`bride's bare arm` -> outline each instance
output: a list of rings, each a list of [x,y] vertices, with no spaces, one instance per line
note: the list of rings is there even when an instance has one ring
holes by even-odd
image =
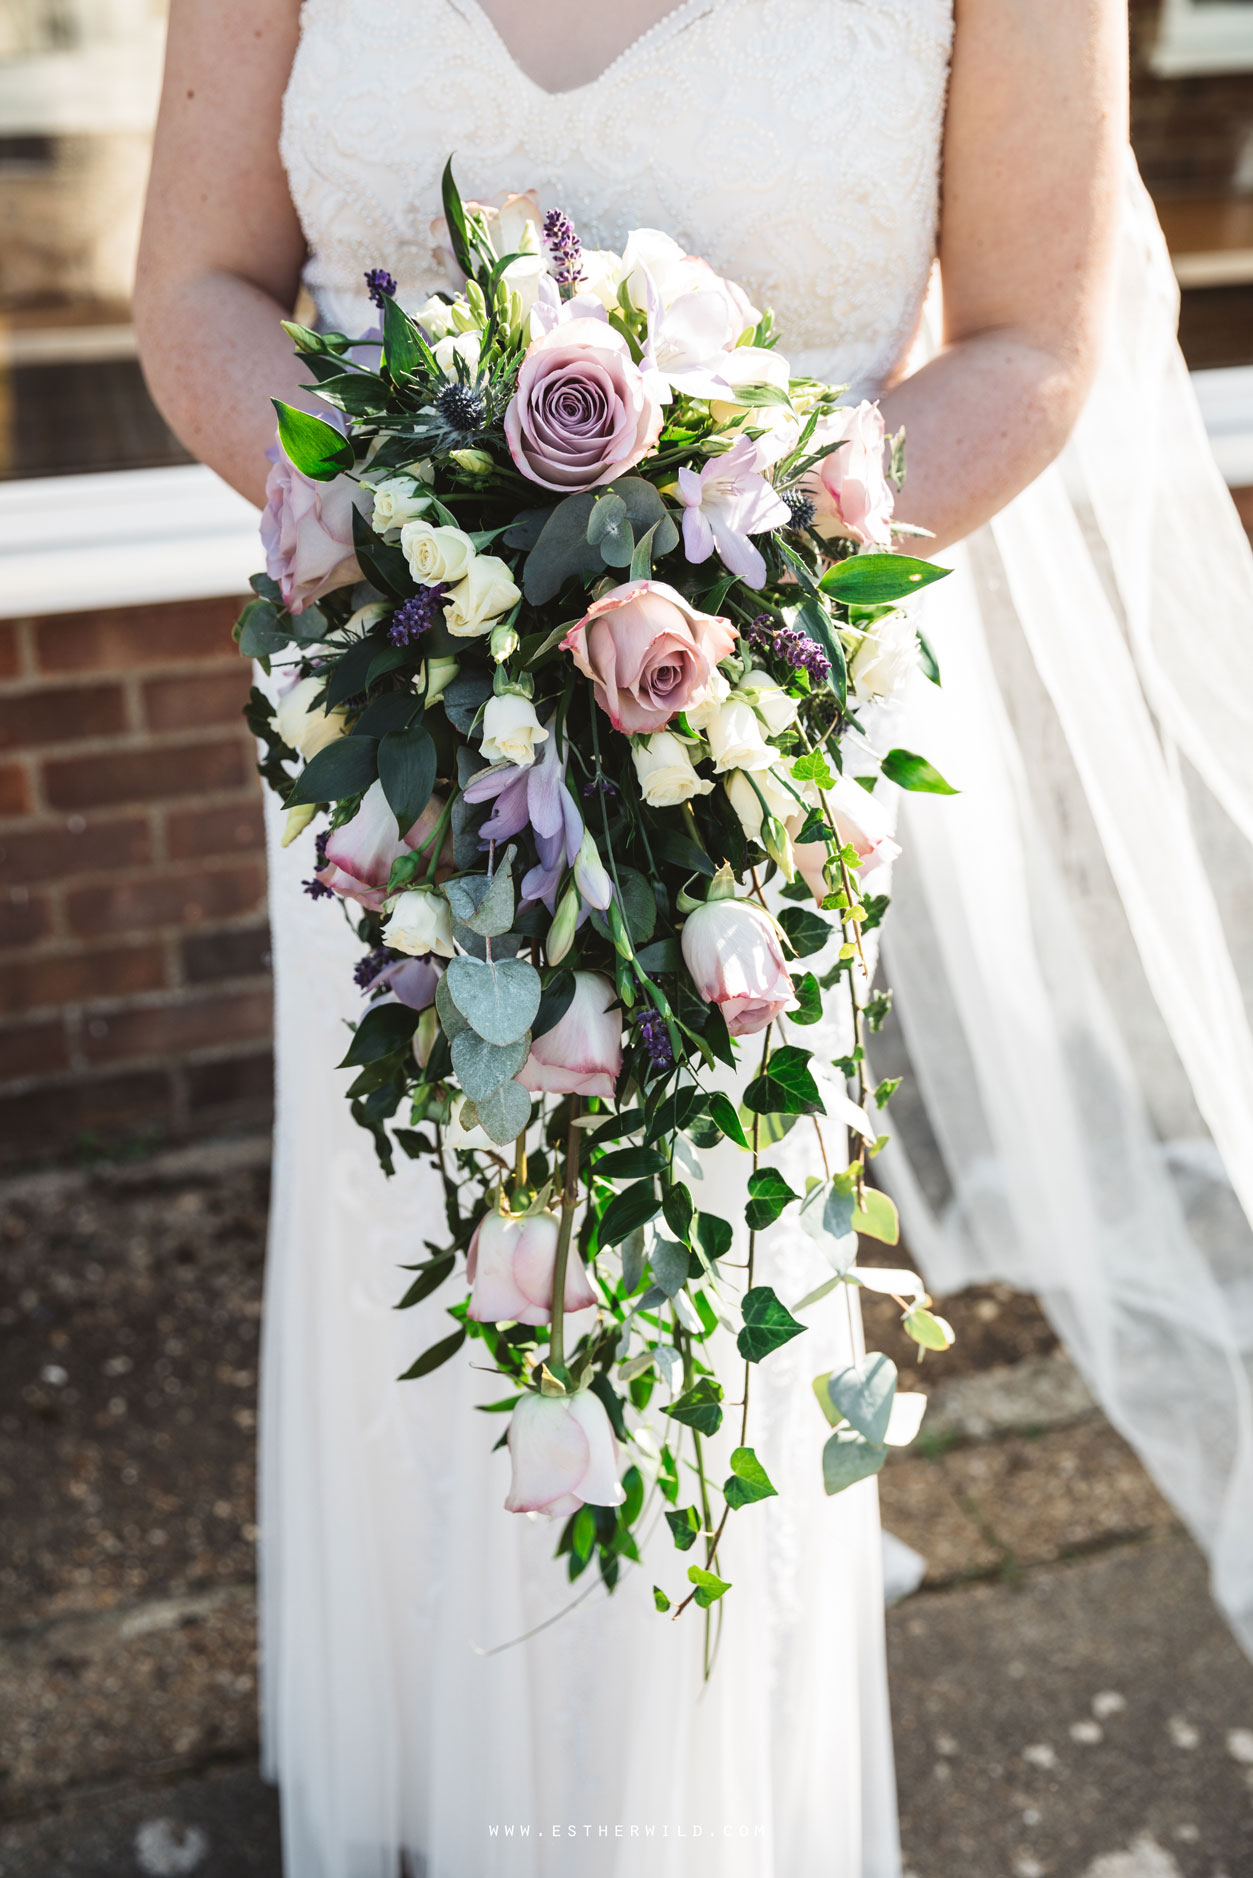
[[[945,132],[940,256],[944,303],[943,347],[938,356],[883,397],[888,428],[907,427],[907,482],[897,507],[900,518],[934,529],[940,548],[971,532],[1032,480],[1059,452],[1078,414],[1099,350],[1117,216],[1126,129],[1126,7],[1108,0],[956,0],[957,29]]]
[[[309,402],[297,388],[303,374],[278,321],[292,312],[305,248],[278,153],[281,101],[298,36],[299,0],[172,0],[164,82],[136,285],[135,320],[146,376],[156,402],[184,444],[257,504],[264,500],[265,450],[275,431],[270,396]]]

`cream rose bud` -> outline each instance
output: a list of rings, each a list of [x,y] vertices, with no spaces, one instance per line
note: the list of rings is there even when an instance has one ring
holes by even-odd
[[[717,773],[721,774],[731,771],[761,771],[771,769],[778,753],[765,743],[755,712],[747,701],[733,697],[722,704],[708,725],[707,734]]]
[[[777,681],[761,670],[754,669],[749,671],[736,687],[737,693],[745,697],[762,720],[771,736],[779,735],[793,724],[798,714],[799,705]]]
[[[452,658],[443,658],[433,657],[426,661],[426,680],[425,703],[429,705],[438,702],[459,671],[459,660]]]
[[[421,521],[411,521],[402,525],[400,543],[414,580],[422,585],[430,586],[443,582],[459,582],[464,578],[476,558],[473,543],[463,531],[451,526],[430,526]]]
[[[711,673],[708,682],[686,708],[683,713],[690,728],[697,731],[705,730],[730,694],[730,682],[720,669],[715,667]]]
[[[432,889],[414,888],[401,893],[393,904],[382,934],[383,943],[393,949],[414,956],[433,952],[450,959],[455,954],[449,905],[443,895]]]
[[[541,724],[531,701],[509,693],[488,698],[484,712],[481,751],[489,763],[507,761],[519,767],[529,767],[535,762],[537,745],[547,740],[550,732]]]
[[[510,1321],[536,1326],[550,1322],[556,1250],[559,1236],[559,1221],[547,1212],[517,1218],[492,1211],[477,1226],[467,1254],[467,1276],[472,1287],[468,1316],[476,1321],[494,1323]],[[596,1299],[577,1251],[571,1247],[565,1278],[564,1301],[566,1312],[576,1312],[595,1305]]]
[[[719,1007],[731,1036],[755,1035],[784,1011],[795,1007],[796,1001],[775,922],[763,908],[746,901],[719,897],[700,906],[686,919],[681,936],[682,958],[702,999]]]
[[[785,785],[774,768],[747,774],[737,769],[727,776],[725,786],[728,798],[748,839],[760,840],[763,818],[762,797],[768,812],[785,822],[799,813],[803,813],[804,805],[793,790]]]
[[[512,1411],[507,1442],[512,1464],[511,1488],[505,1504],[507,1510],[567,1516],[584,1504],[615,1506],[624,1502],[618,1446],[604,1405],[589,1389],[567,1396],[549,1396],[528,1392]]]
[[[319,751],[345,734],[346,722],[344,710],[338,708],[329,712],[312,701],[326,690],[325,678],[311,676],[298,681],[279,703],[274,717],[280,738],[308,761]]]
[[[701,778],[696,770],[688,747],[676,734],[661,730],[633,744],[632,756],[644,801],[651,807],[675,807],[695,795],[711,793],[713,782]]]
[[[370,525],[380,534],[423,516],[430,504],[430,495],[420,492],[418,485],[406,476],[389,478],[375,485],[374,502]]]
[[[476,555],[461,578],[446,598],[444,617],[449,632],[456,637],[481,637],[488,634],[496,620],[521,600],[521,594],[513,579],[507,563],[492,555]]]

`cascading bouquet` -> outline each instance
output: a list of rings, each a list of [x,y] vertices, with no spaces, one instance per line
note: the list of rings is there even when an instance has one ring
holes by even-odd
[[[917,1345],[943,1349],[952,1336],[913,1274],[855,1267],[858,1233],[896,1243],[895,1211],[866,1178],[892,1082],[870,1089],[864,1029],[881,1025],[891,993],[871,995],[864,943],[888,904],[872,877],[896,851],[876,781],[942,792],[949,786],[922,757],[898,747],[876,754],[864,714],[932,655],[898,604],[942,571],[896,552],[883,422],[876,405],[840,406],[838,389],[790,372],[766,314],[662,232],[635,230],[622,254],[584,251],[568,219],[518,195],[496,208],[462,203],[448,168],[445,231],[463,285],[408,314],[381,269],[366,276],[382,329],[364,340],[287,324],[331,421],[278,402],[279,440],[263,531],[269,563],[236,629],[241,653],[282,674],[248,706],[266,778],[287,803],[286,842],[320,820],[310,894],[338,898],[367,948],[356,971],[366,1002],[344,1058],[352,1107],[390,1173],[396,1148],[442,1167],[449,1240],[420,1265],[402,1305],[415,1305],[460,1272],[470,1291],[449,1308],[455,1326],[406,1373],[428,1374],[474,1336],[510,1382],[511,1509],[567,1515],[558,1545],[574,1578],[595,1558],[610,1589],[636,1545],[647,1490],[660,1493],[677,1547],[704,1546],[681,1602],[655,1588],[658,1609],[712,1606],[729,1587],[714,1568],[729,1513],[776,1491],[741,1427],[716,1519],[704,1445],[724,1419],[720,1353],[755,1365],[805,1329],[795,1314],[838,1285],[869,1283],[896,1296]],[[875,1472],[911,1417],[885,1356],[815,1380],[829,1424],[823,1472],[830,1493]],[[753,1277],[757,1237],[790,1208],[830,1257],[832,1277],[807,1299],[786,1302]],[[857,1142],[846,1168],[819,1161],[801,1194],[769,1164],[769,1150],[799,1119],[826,1115]],[[748,1159],[744,1228],[693,1203],[691,1153],[725,1142]],[[847,1052],[824,1064],[796,1038],[843,1007]],[[753,1074],[737,1081],[738,1040],[753,1038]],[[666,1440],[639,1419],[657,1390]]]

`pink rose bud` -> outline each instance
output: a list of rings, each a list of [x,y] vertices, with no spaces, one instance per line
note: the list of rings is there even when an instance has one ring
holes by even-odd
[[[613,1007],[617,993],[609,980],[597,973],[575,972],[575,995],[565,1014],[552,1029],[533,1039],[531,1051],[517,1079],[531,1093],[573,1094],[612,1098],[622,1062],[622,1013]]]
[[[821,445],[843,437],[844,443],[821,460],[804,480],[804,490],[815,503],[814,527],[823,537],[841,537],[881,547],[890,547],[894,496],[884,470],[885,425],[878,405],[865,401],[818,424],[813,441]]]
[[[406,849],[418,848],[435,827],[444,804],[434,795],[416,824],[402,838],[395,817],[386,800],[381,781],[375,781],[365,793],[356,815],[329,835],[325,844],[326,863],[316,877],[334,892],[375,910],[382,909],[386,896],[385,890],[394,860]]]
[[[528,1392],[514,1408],[507,1435],[512,1465],[511,1488],[505,1504],[508,1511],[568,1516],[585,1503],[616,1507],[626,1498],[619,1476],[620,1456],[608,1415],[599,1398],[588,1389],[569,1396],[546,1396]]]
[[[667,583],[643,579],[625,583],[598,598],[562,642],[579,669],[593,681],[596,699],[618,731],[648,734],[662,729],[707,688],[720,660],[728,657],[736,644],[736,630],[728,619],[702,613]]]
[[[842,773],[825,793],[840,842],[853,847],[859,857],[861,886],[867,886],[875,872],[895,860],[901,851],[891,834],[891,821],[886,807],[877,797],[864,790],[852,776]],[[823,841],[797,845],[793,852],[796,867],[819,902],[829,890],[823,876],[828,847]]]
[[[709,900],[689,915],[680,936],[684,961],[701,998],[719,1005],[731,1036],[746,1036],[759,1032],[781,1013],[796,1006],[792,982],[786,967],[779,933],[771,917],[756,904],[728,897]]]
[[[353,544],[353,507],[365,508],[373,495],[344,475],[326,483],[312,480],[297,469],[280,449],[266,480],[267,505],[261,517],[260,530],[268,574],[279,583],[285,605],[294,615],[332,590],[362,579]]]
[[[503,419],[507,443],[516,466],[528,479],[561,493],[585,490],[610,481],[638,463],[655,442],[662,424],[662,407],[653,387],[634,362],[626,340],[602,319],[575,318],[563,322],[532,342],[519,369],[515,394]]]
[[[560,1224],[554,1216],[544,1213],[516,1218],[494,1212],[487,1214],[476,1229],[468,1251],[467,1274],[473,1287],[468,1315],[476,1321],[495,1323],[510,1321],[536,1326],[550,1322],[555,1258]],[[566,1313],[583,1310],[597,1302],[576,1249],[570,1248],[564,1291]]]

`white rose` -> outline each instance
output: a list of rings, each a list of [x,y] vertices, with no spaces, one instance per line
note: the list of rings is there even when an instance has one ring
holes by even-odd
[[[711,793],[714,784],[698,775],[687,746],[679,737],[668,731],[659,731],[632,745],[632,756],[644,800],[651,807],[674,807],[688,800],[694,795]]]
[[[783,823],[803,811],[804,803],[798,799],[800,792],[795,784],[783,781],[778,771],[771,769],[755,772],[751,776],[739,770],[732,772],[725,780],[726,793],[747,838],[756,840],[760,837],[763,818],[762,797],[769,812]]]
[[[432,296],[422,306],[411,313],[410,317],[421,326],[429,341],[438,341],[452,330],[452,308],[450,304],[436,296]]]
[[[423,515],[429,506],[430,496],[418,493],[418,486],[406,476],[395,476],[376,485],[371,523],[377,534],[392,528],[396,528]]]
[[[480,637],[486,635],[497,618],[521,600],[520,591],[514,582],[508,564],[494,555],[477,555],[447,597],[443,615],[449,632],[458,637]]]
[[[325,690],[325,678],[311,676],[298,681],[280,702],[275,713],[277,729],[281,738],[308,761],[319,751],[346,733],[345,712],[340,707],[328,712],[321,706],[313,707],[313,700]]]
[[[707,733],[717,772],[723,773],[734,770],[768,770],[778,754],[766,744],[756,716],[750,704],[733,696],[720,706],[708,726]]]
[[[771,736],[777,735],[791,726],[798,714],[798,704],[777,681],[761,670],[755,669],[749,671],[736,687],[737,694],[745,697],[765,724]]]
[[[414,580],[423,585],[430,586],[442,582],[457,582],[463,579],[474,562],[475,550],[470,538],[461,530],[448,526],[429,526],[419,520],[405,523],[401,530],[400,543]]]
[[[547,740],[549,733],[541,724],[530,700],[507,693],[489,698],[485,706],[481,747],[482,754],[490,762],[507,761],[519,767],[528,767],[535,762],[537,744]]]
[[[477,369],[481,351],[481,335],[476,331],[450,334],[438,342],[432,349],[436,362],[447,377],[451,379],[457,376],[454,361],[460,357],[472,377]]]
[[[706,685],[685,708],[684,715],[689,726],[694,730],[705,730],[716,715],[719,708],[730,694],[730,680],[715,666]]]
[[[916,633],[912,622],[903,612],[896,612],[876,622],[868,629],[850,664],[850,675],[855,693],[861,698],[886,696],[898,690],[906,681],[919,662]]]
[[[401,893],[394,903],[382,934],[383,944],[412,956],[418,956],[433,952],[445,957],[455,955],[449,906],[443,895],[430,888],[414,888]]]

